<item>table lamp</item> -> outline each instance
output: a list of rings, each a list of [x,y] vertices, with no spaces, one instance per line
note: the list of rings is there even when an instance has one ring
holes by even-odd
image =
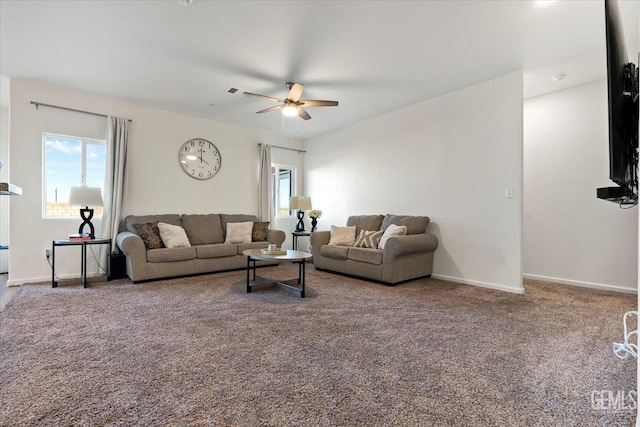
[[[89,228],[90,239],[95,239],[94,227],[90,220],[93,218],[94,210],[89,208],[89,206],[96,207],[103,207],[103,201],[101,193],[101,188],[97,187],[91,187],[81,186],[79,187],[71,187],[69,198],[69,206],[81,206],[80,215],[83,220],[79,228],[79,234],[83,234],[83,229],[87,224]]]
[[[304,232],[304,225],[303,220],[304,214],[304,210],[312,210],[311,198],[304,196],[295,196],[291,197],[289,206],[291,210],[298,209],[297,215],[298,221],[296,225],[295,232]]]

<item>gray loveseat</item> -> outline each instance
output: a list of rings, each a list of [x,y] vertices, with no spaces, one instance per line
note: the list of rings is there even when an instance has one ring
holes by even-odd
[[[226,224],[234,222],[258,222],[254,215],[226,214],[164,214],[160,215],[128,216],[122,222],[116,241],[117,245],[126,257],[126,274],[135,282],[147,280],[245,268],[248,262],[241,254],[244,249],[265,248],[271,243],[281,247],[286,237],[282,230],[266,229],[266,240],[247,243],[224,243]],[[160,222],[181,226],[185,232],[192,247],[160,248],[147,249],[143,240],[136,232],[135,224],[143,225],[155,222]]]
[[[407,227],[407,235],[390,238],[383,249],[359,247],[342,245],[330,245],[331,231],[319,231],[313,232],[310,239],[312,248],[314,266],[319,270],[326,270],[351,275],[382,282],[386,284],[393,284],[421,277],[430,277],[433,267],[433,257],[438,244],[438,239],[426,231],[429,221],[429,217],[417,216],[379,215],[350,216],[347,221],[347,226],[356,226],[356,236],[360,235],[360,230],[386,230],[390,224]]]

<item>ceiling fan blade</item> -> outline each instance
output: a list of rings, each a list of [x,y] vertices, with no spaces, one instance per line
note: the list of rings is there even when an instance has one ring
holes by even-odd
[[[281,109],[286,105],[277,105],[279,106],[270,107],[266,109],[256,112],[256,114],[260,114],[265,113],[272,111],[279,110],[277,109]]]
[[[284,102],[284,100],[275,98],[273,97],[263,95],[249,92],[243,92],[244,95],[258,97],[266,99],[271,101],[278,102]]]
[[[304,119],[304,120],[308,120],[312,118],[311,117],[307,112],[306,110],[305,110],[300,106],[297,107],[298,111],[298,116]]]
[[[316,100],[300,100],[299,103],[307,107],[312,107],[331,106],[338,106],[338,101]]]
[[[291,88],[287,96],[287,99],[294,101],[298,101],[301,95],[304,88],[304,85],[298,83],[294,83],[291,87]]]

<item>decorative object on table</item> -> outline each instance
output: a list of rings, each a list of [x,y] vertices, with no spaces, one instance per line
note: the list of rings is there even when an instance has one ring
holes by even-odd
[[[261,250],[261,254],[266,255],[272,255],[276,256],[281,255],[287,255],[287,250],[285,249],[277,248],[272,250],[270,249],[263,249]]]
[[[79,228],[78,234],[86,234],[83,230],[86,224],[89,228],[89,234],[91,239],[95,239],[95,232],[93,224],[91,223],[94,213],[94,209],[90,209],[89,206],[96,207],[103,207],[103,201],[100,187],[92,187],[82,186],[80,187],[71,187],[69,198],[69,206],[81,206],[80,215],[83,220]],[[86,206],[83,209],[82,206]]]
[[[311,218],[312,232],[316,231],[317,227],[317,219],[322,216],[322,211],[320,210],[314,209],[309,212],[309,217]]]
[[[204,180],[212,178],[219,170],[221,166],[221,154],[214,144],[209,141],[199,138],[195,138],[184,143],[180,148],[178,160],[182,169],[186,174],[195,179]]]
[[[304,196],[293,196],[290,200],[290,204],[289,206],[291,210],[298,209],[297,215],[298,221],[296,225],[295,232],[305,232],[303,220],[305,210],[312,210],[311,198]]]
[[[69,240],[72,241],[82,241],[91,240],[91,236],[89,233],[85,233],[79,234],[81,233],[78,233],[74,234],[70,234],[69,236]]]

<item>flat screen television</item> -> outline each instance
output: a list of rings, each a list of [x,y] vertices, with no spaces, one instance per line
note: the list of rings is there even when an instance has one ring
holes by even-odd
[[[618,186],[597,188],[597,197],[624,205],[637,205],[638,196],[638,70],[634,64],[628,61],[627,53],[620,13],[617,0],[604,0],[605,10],[608,100],[609,138],[609,178]]]

